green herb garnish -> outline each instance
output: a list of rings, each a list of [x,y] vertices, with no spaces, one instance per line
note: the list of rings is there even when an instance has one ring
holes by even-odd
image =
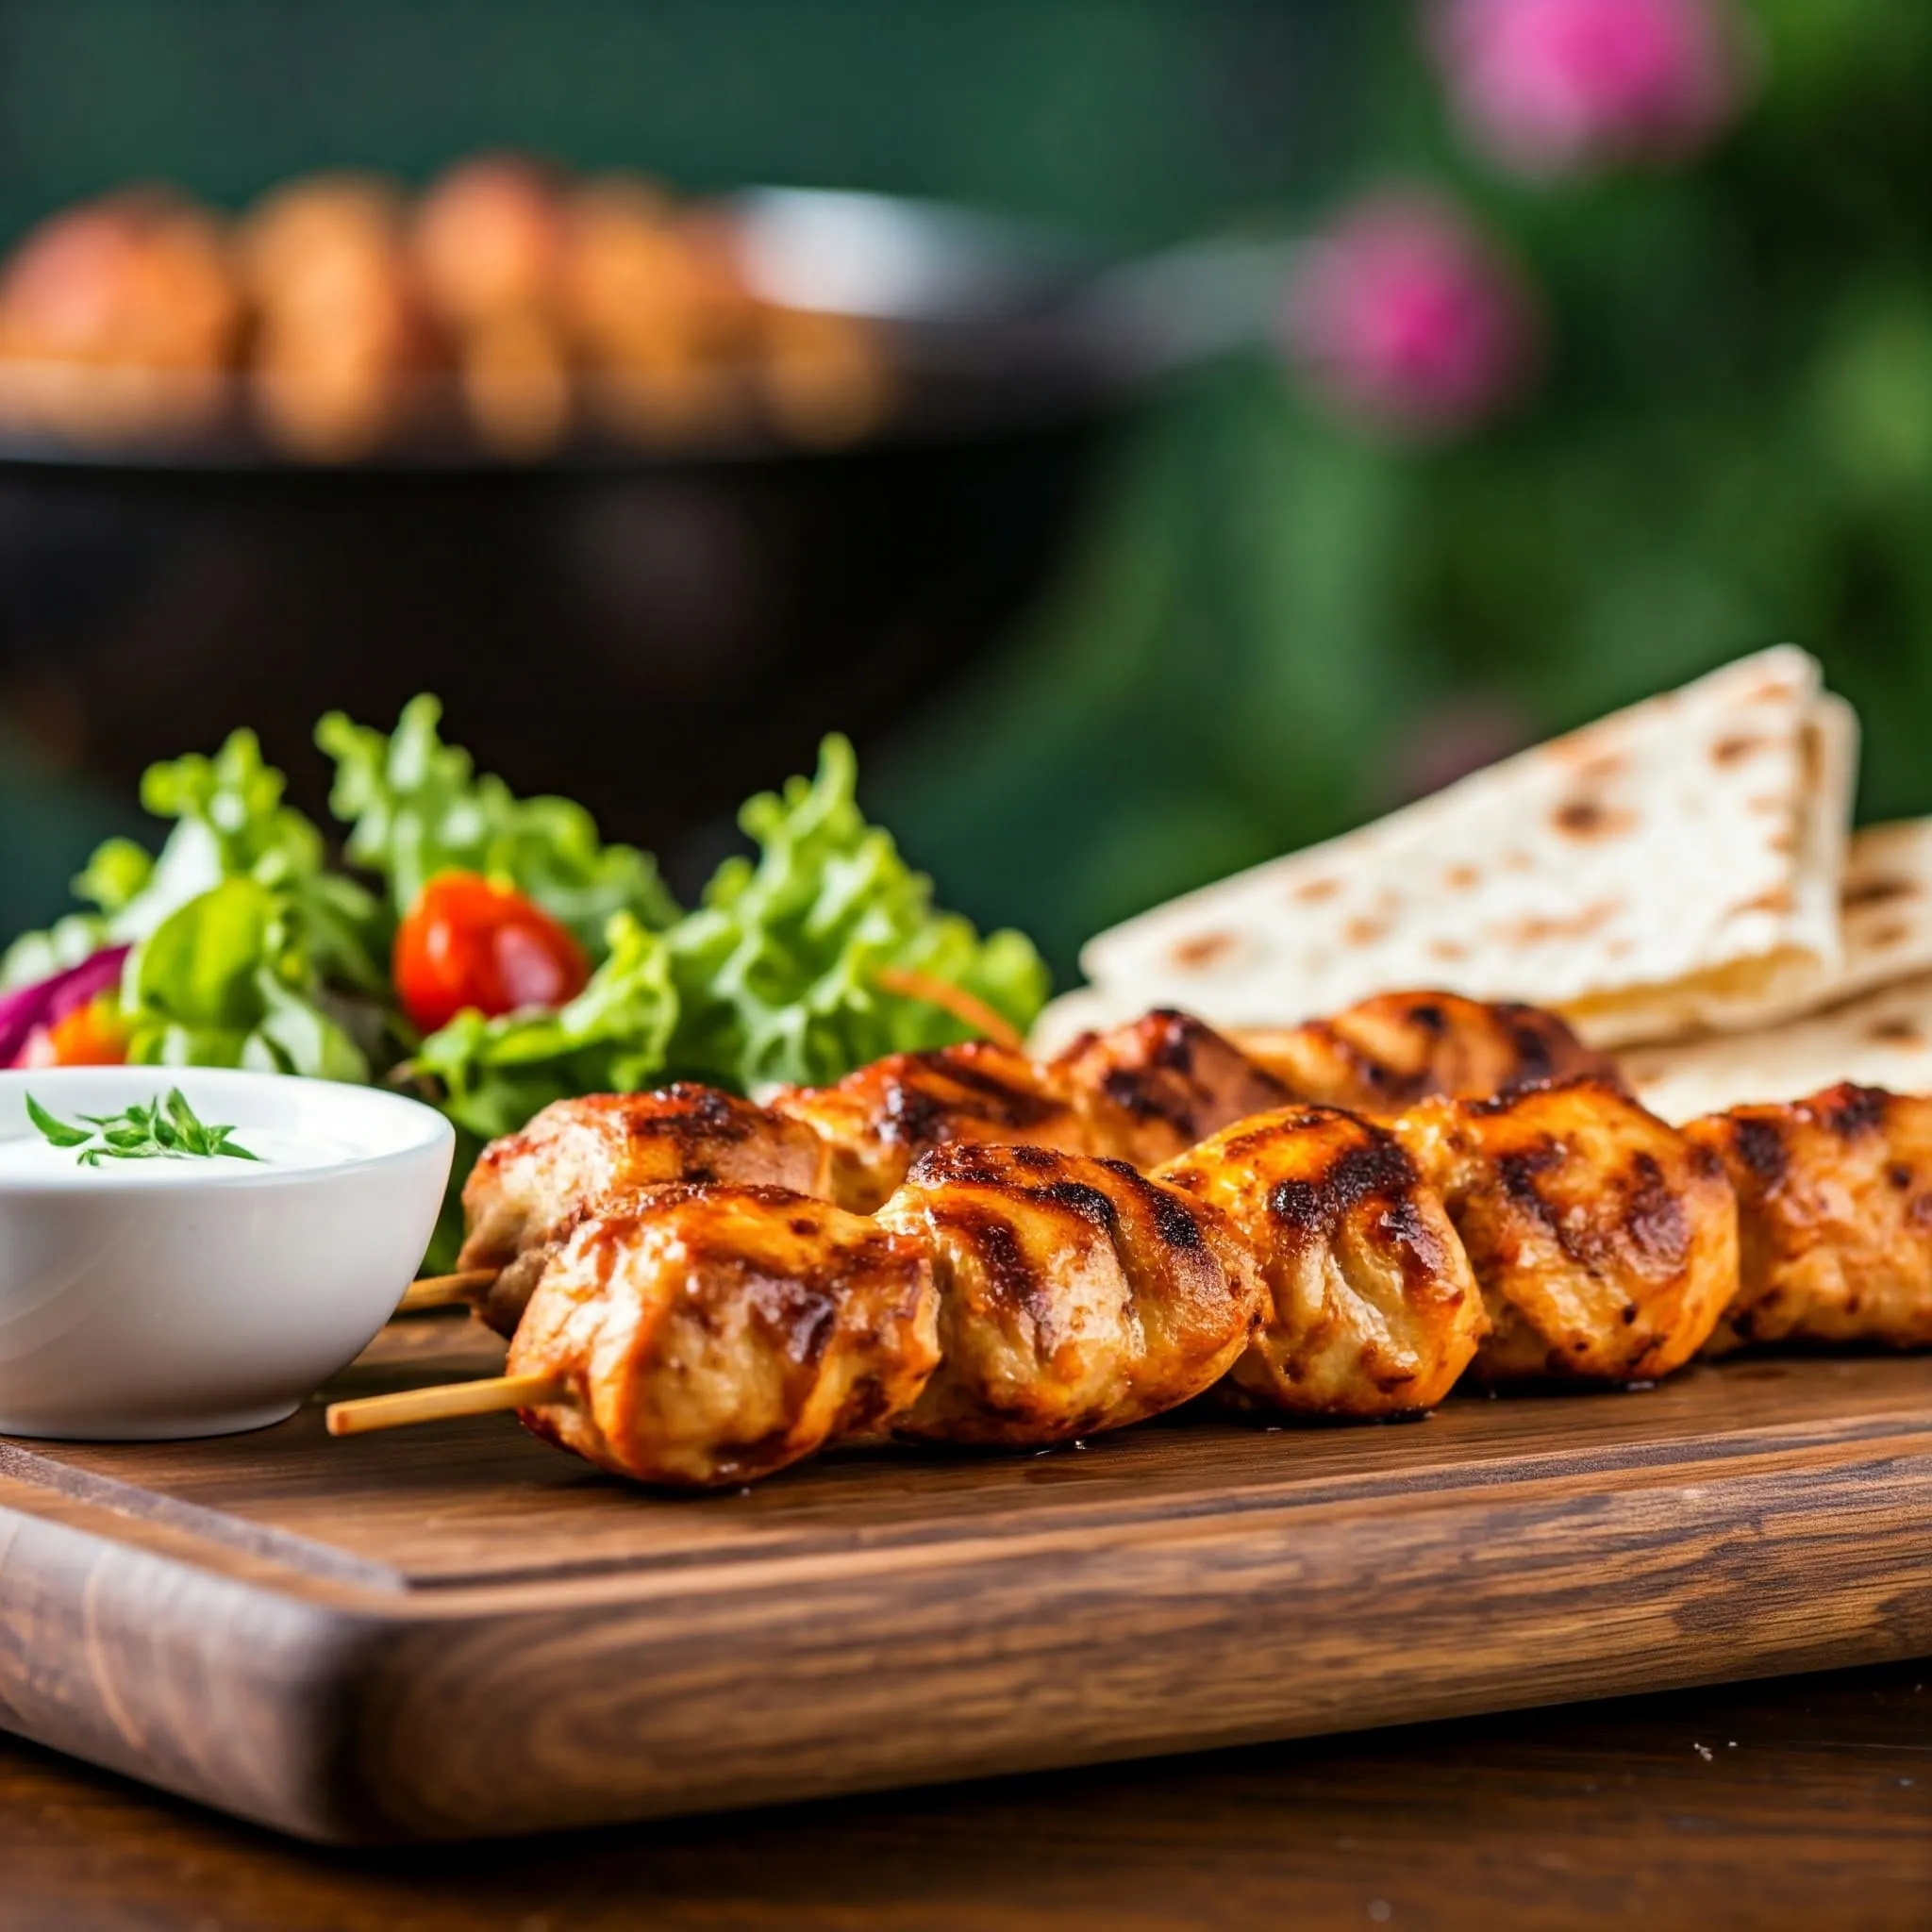
[[[79,1116],[80,1124],[59,1121],[27,1094],[25,1105],[30,1121],[45,1140],[56,1147],[78,1150],[78,1164],[97,1168],[104,1159],[136,1159],[164,1158],[229,1158],[257,1161],[260,1158],[228,1140],[235,1128],[225,1124],[203,1124],[177,1088],[145,1107],[134,1104],[121,1113],[108,1116]]]

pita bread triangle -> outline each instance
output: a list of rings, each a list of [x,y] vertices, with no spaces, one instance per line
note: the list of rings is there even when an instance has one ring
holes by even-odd
[[[1851,708],[1824,691],[1815,659],[1781,645],[1492,766],[1371,825],[1195,892],[1095,938],[1081,956],[1092,987],[1070,997],[1082,1022],[1173,1004],[1222,1025],[1291,1024],[1387,990],[1444,984],[1475,998],[1516,998],[1562,1009],[1593,1043],[1610,1045],[1751,1024],[1765,1013],[1804,1009],[1828,995],[1841,969],[1839,902],[1857,753]],[[1050,1011],[1041,1037],[1067,1030]]]
[[[1676,1124],[1740,1105],[1797,1100],[1843,1080],[1906,1093],[1932,1094],[1932,974],[1870,990],[1832,1008],[1767,1028],[1634,1049],[1619,1057],[1622,1070],[1641,1101],[1663,1118]]]

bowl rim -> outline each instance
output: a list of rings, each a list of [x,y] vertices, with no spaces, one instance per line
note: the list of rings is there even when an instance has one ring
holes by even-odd
[[[381,1088],[253,1069],[136,1065],[0,1070],[0,1101],[27,1093],[58,1111],[43,1096],[48,1091],[117,1081],[158,1094],[175,1085],[215,1086],[234,1092],[286,1091],[291,1082],[305,1090],[319,1091],[349,1109],[365,1109],[398,1131],[376,1150],[309,1166],[284,1168],[241,1161],[210,1162],[191,1180],[166,1178],[139,1162],[115,1176],[112,1193],[159,1191],[175,1198],[211,1191],[285,1189],[325,1184],[425,1156],[454,1157],[456,1133],[448,1118],[423,1101]],[[0,1196],[50,1195],[104,1198],[72,1177],[0,1173]],[[28,1138],[0,1130],[0,1145]],[[246,1123],[236,1123],[238,1132],[246,1132]]]

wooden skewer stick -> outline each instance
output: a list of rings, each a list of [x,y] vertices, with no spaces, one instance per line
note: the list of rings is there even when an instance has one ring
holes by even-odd
[[[397,1305],[397,1312],[404,1313],[474,1302],[477,1293],[488,1289],[496,1279],[498,1270],[477,1269],[422,1278],[411,1283]]]
[[[325,1426],[331,1436],[345,1436],[404,1426],[435,1420],[471,1416],[558,1402],[567,1398],[568,1389],[564,1379],[548,1374],[500,1376],[441,1385],[330,1404],[325,1412]]]
[[[884,991],[940,1007],[999,1045],[1023,1052],[1026,1042],[1018,1029],[1001,1014],[972,993],[953,984],[910,969],[885,967],[874,972],[874,983]]]

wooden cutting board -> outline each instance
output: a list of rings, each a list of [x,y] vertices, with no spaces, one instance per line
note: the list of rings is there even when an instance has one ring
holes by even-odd
[[[1039,1457],[948,1458],[885,1452],[832,1457],[742,1493],[665,1500],[605,1478],[493,1417],[339,1442],[325,1437],[318,1405],[261,1434],[168,1446],[0,1442],[0,1726],[287,1831],[333,1841],[496,1835],[1421,1719],[1932,1653],[1932,1359],[1748,1359],[1629,1393],[1454,1401],[1425,1424],[1270,1432],[1186,1418]],[[394,1324],[331,1393],[365,1392],[492,1370],[498,1348],[466,1321]]]

